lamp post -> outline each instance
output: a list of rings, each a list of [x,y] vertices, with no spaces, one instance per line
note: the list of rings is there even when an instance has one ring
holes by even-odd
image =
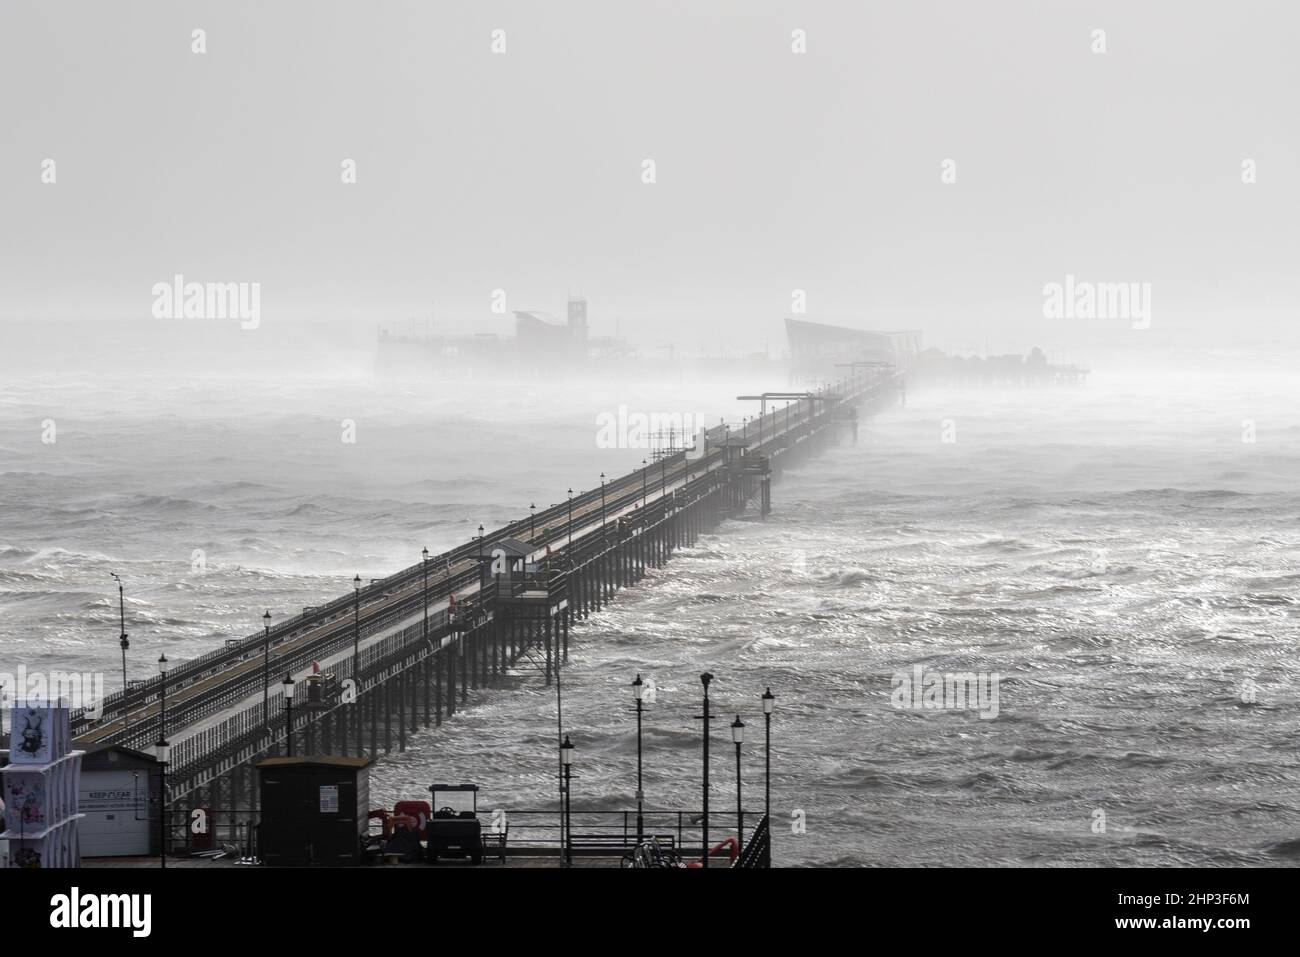
[[[530,513],[530,542],[535,536],[535,519],[536,507],[535,502],[529,505]]]
[[[166,790],[166,772],[170,757],[170,745],[164,736],[161,735],[155,746],[155,753],[160,770],[159,781],[159,842],[160,868],[165,868],[166,858],[166,815],[167,811]]]
[[[123,716],[123,731],[129,731],[129,712],[127,672],[126,661],[126,653],[129,647],[128,635],[125,631],[124,614],[124,599],[123,584],[119,576],[115,573],[109,573],[117,581],[119,589],[120,637],[119,642],[121,650],[123,683],[123,698],[122,702]]]
[[[770,814],[770,768],[771,720],[774,707],[775,698],[769,686],[761,697],[762,706],[765,722],[765,814],[769,823],[769,834],[771,825]]]
[[[479,577],[479,596],[480,607],[482,607],[483,595],[485,585],[484,578],[483,550],[484,532],[484,527],[481,523],[477,529]]]
[[[572,545],[572,523],[573,519],[572,514],[572,501],[573,491],[571,487],[567,490],[568,498],[568,544]]]
[[[643,511],[646,506],[647,498],[648,465],[647,460],[643,458],[642,463],[643,468],[642,483],[643,499],[642,503]]]
[[[422,639],[427,643],[428,639],[428,564],[430,559],[430,555],[426,546],[421,551],[422,559],[423,593],[422,595],[423,617]]]
[[[636,790],[637,812],[637,841],[639,845],[643,839],[644,828],[643,819],[643,784],[642,771],[643,767],[642,756],[642,723],[644,682],[638,673],[632,685],[636,707],[637,727],[637,786]]]
[[[163,653],[158,660],[158,666],[160,677],[160,704],[159,727],[160,738],[164,738],[166,733],[166,680],[169,663]]]
[[[269,627],[271,615],[268,608],[262,617],[264,622],[264,645],[263,666],[264,690],[263,727],[264,731],[269,728]]]
[[[703,707],[702,718],[704,727],[703,746],[702,828],[703,848],[703,865],[706,869],[709,865],[709,843],[708,839],[709,829],[709,722],[711,721],[709,697],[709,686],[713,678],[712,673],[706,672],[699,676],[703,687]]]
[[[572,866],[571,804],[571,790],[570,786],[572,757],[574,746],[567,734],[561,746],[561,757],[564,775],[564,804],[565,860],[566,866]]]
[[[741,771],[741,747],[743,742],[745,725],[737,714],[735,721],[731,725],[733,741],[735,745],[737,793],[737,817],[738,843],[743,848],[744,839],[743,834],[742,780]]]
[[[602,536],[603,536],[606,519],[605,490],[606,477],[604,472],[600,473],[601,487],[601,504],[602,526]]]
[[[295,684],[290,674],[286,673],[282,686],[286,709],[286,744],[288,757],[293,757],[293,729],[292,706]]]
[[[359,681],[359,613],[361,580],[358,573],[354,578],[354,650],[352,664],[352,672],[351,676],[354,682]]]

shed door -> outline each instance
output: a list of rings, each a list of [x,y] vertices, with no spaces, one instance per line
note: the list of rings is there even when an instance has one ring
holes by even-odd
[[[81,852],[84,857],[101,857],[146,855],[150,853],[149,778],[147,771],[113,770],[109,771],[83,771],[80,784],[80,811],[86,815],[78,824]]]

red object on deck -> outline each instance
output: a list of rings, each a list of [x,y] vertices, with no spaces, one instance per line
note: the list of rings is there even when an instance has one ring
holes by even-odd
[[[396,802],[393,813],[396,816],[404,815],[415,819],[418,829],[422,831],[428,823],[432,813],[429,802],[421,800],[404,800]]]
[[[728,859],[729,863],[734,861],[738,856],[740,852],[739,844],[736,838],[732,837],[728,837],[712,847],[709,851],[707,856],[711,858],[718,856],[721,851],[726,849],[728,853]],[[687,868],[701,868],[704,866],[703,859],[687,863]]]

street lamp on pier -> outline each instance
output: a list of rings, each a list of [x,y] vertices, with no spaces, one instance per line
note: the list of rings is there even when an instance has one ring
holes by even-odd
[[[643,458],[642,462],[643,470],[642,482],[643,488],[643,497],[642,506],[644,511],[646,506],[647,496],[647,488],[648,466],[647,460]]]
[[[601,504],[602,526],[602,534],[603,536],[606,517],[605,487],[606,479],[605,472],[600,473],[601,487]]]
[[[770,815],[770,768],[771,720],[774,708],[775,698],[769,686],[761,697],[763,711],[765,722],[765,815],[768,819],[770,833],[771,822]]]
[[[483,594],[485,586],[484,577],[485,572],[483,560],[484,527],[481,523],[477,529],[479,577],[479,597],[480,607],[482,607],[483,598]]]
[[[567,490],[568,498],[568,544],[572,545],[572,523],[573,519],[572,512],[572,505],[573,491],[571,487]]]
[[[565,847],[565,858],[566,866],[572,866],[571,802],[571,790],[570,786],[572,757],[575,747],[567,734],[561,746],[561,757],[564,775],[564,796],[565,800],[564,815]]]
[[[292,706],[295,687],[295,682],[287,672],[282,684],[286,710],[286,744],[288,757],[293,757],[293,725]]]
[[[639,672],[632,684],[636,707],[637,727],[637,786],[636,790],[637,812],[637,841],[639,845],[644,837],[643,804],[644,797],[642,771],[643,767],[642,756],[642,723],[644,683]]]
[[[710,712],[709,687],[714,675],[706,671],[699,676],[703,687],[703,711],[700,717],[703,722],[703,759],[702,810],[703,865],[706,869],[709,865],[709,755],[710,727],[709,723],[712,719]]]
[[[430,554],[426,546],[421,551],[422,559],[422,567],[423,589],[422,599],[423,619],[422,638],[427,644],[428,638],[428,566],[430,558]]]
[[[269,728],[269,625],[272,618],[268,608],[262,617],[264,622],[264,647],[263,664],[264,692],[263,725],[264,731]]]
[[[169,663],[164,654],[161,654],[158,660],[158,666],[160,677],[160,709],[159,720],[160,738],[164,738],[166,734],[166,680]]]
[[[354,578],[354,649],[352,665],[352,678],[354,682],[359,682],[359,615],[361,580],[358,573]]]
[[[530,513],[530,542],[535,536],[535,519],[536,507],[535,502],[529,505]]]
[[[741,749],[743,741],[745,725],[737,714],[735,721],[731,725],[733,741],[735,745],[737,793],[737,819],[738,843],[743,848],[744,839],[743,834],[742,782],[741,769]]]
[[[119,589],[120,637],[119,642],[121,650],[123,683],[122,699],[123,721],[123,731],[129,731],[128,683],[127,678],[126,653],[129,647],[128,635],[125,630],[124,615],[124,599],[123,584],[119,576],[115,573],[109,573],[117,581]]]

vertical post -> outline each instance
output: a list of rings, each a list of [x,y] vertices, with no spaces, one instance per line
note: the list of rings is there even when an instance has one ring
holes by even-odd
[[[702,717],[704,728],[703,745],[702,810],[703,867],[707,868],[709,864],[709,726],[710,719],[709,686],[714,677],[708,671],[699,676],[703,687],[703,708]]]
[[[558,671],[556,677],[557,707],[557,736],[560,765],[557,780],[557,785],[560,789],[560,800],[563,807],[567,792],[567,782],[565,778],[567,767],[565,757],[569,752],[564,748],[569,739],[563,734],[562,699],[562,686]],[[561,856],[562,865],[567,859],[565,838],[568,833],[568,824],[566,816],[562,813],[560,818]],[[573,746],[569,744],[570,751]]]
[[[574,747],[567,734],[561,746],[561,760],[563,769],[564,791],[564,858],[566,866],[572,866],[571,802],[571,770],[572,752]]]
[[[484,528],[481,523],[477,528],[478,534],[478,554],[479,576],[479,595],[480,607],[483,607],[483,598],[485,586],[485,569],[483,561],[483,550]]]
[[[161,654],[158,663],[160,675],[160,699],[159,732],[160,739],[165,739],[166,733],[166,679],[168,666],[168,662],[164,654]]]
[[[434,654],[433,675],[435,725],[441,726],[443,718],[442,689],[444,648]]]
[[[735,745],[736,772],[737,818],[738,845],[742,848],[744,843],[743,826],[742,780],[741,767],[741,750],[743,739],[744,725],[738,714],[732,725],[733,740]]]
[[[354,602],[354,644],[352,664],[352,679],[359,684],[359,612],[361,580],[358,573],[354,578],[355,597]]]
[[[286,709],[286,744],[288,757],[293,757],[293,725],[292,704],[294,692],[294,682],[290,674],[286,673],[285,679],[282,683]]]
[[[463,705],[468,701],[469,679],[469,659],[473,630],[462,632],[460,642],[461,647],[457,650],[460,664],[460,701]]]
[[[427,547],[422,549],[422,574],[423,578],[422,611],[423,616],[422,623],[422,636],[423,640],[427,645],[428,639],[428,571],[429,553]]]
[[[263,667],[264,698],[263,705],[263,729],[265,733],[269,728],[269,624],[271,616],[268,608],[263,616],[264,624],[264,644]]]
[[[123,584],[119,576],[115,573],[109,573],[118,582],[119,590],[120,634],[119,642],[121,651],[123,683],[122,697],[123,727],[124,732],[129,731],[129,709],[126,653],[129,647],[128,635],[125,631],[124,614],[124,597]]]
[[[632,684],[635,698],[637,725],[637,786],[636,790],[637,812],[637,841],[638,845],[644,840],[643,804],[642,749],[643,691],[643,683],[639,673]]]
[[[770,782],[771,734],[771,722],[775,698],[769,686],[761,697],[765,722],[765,802],[764,807],[769,826],[769,834],[771,833]]]
[[[159,768],[159,842],[160,868],[166,869],[166,821],[167,811],[166,788],[166,770],[168,765],[170,747],[164,736],[160,736],[159,742],[156,746]]]

